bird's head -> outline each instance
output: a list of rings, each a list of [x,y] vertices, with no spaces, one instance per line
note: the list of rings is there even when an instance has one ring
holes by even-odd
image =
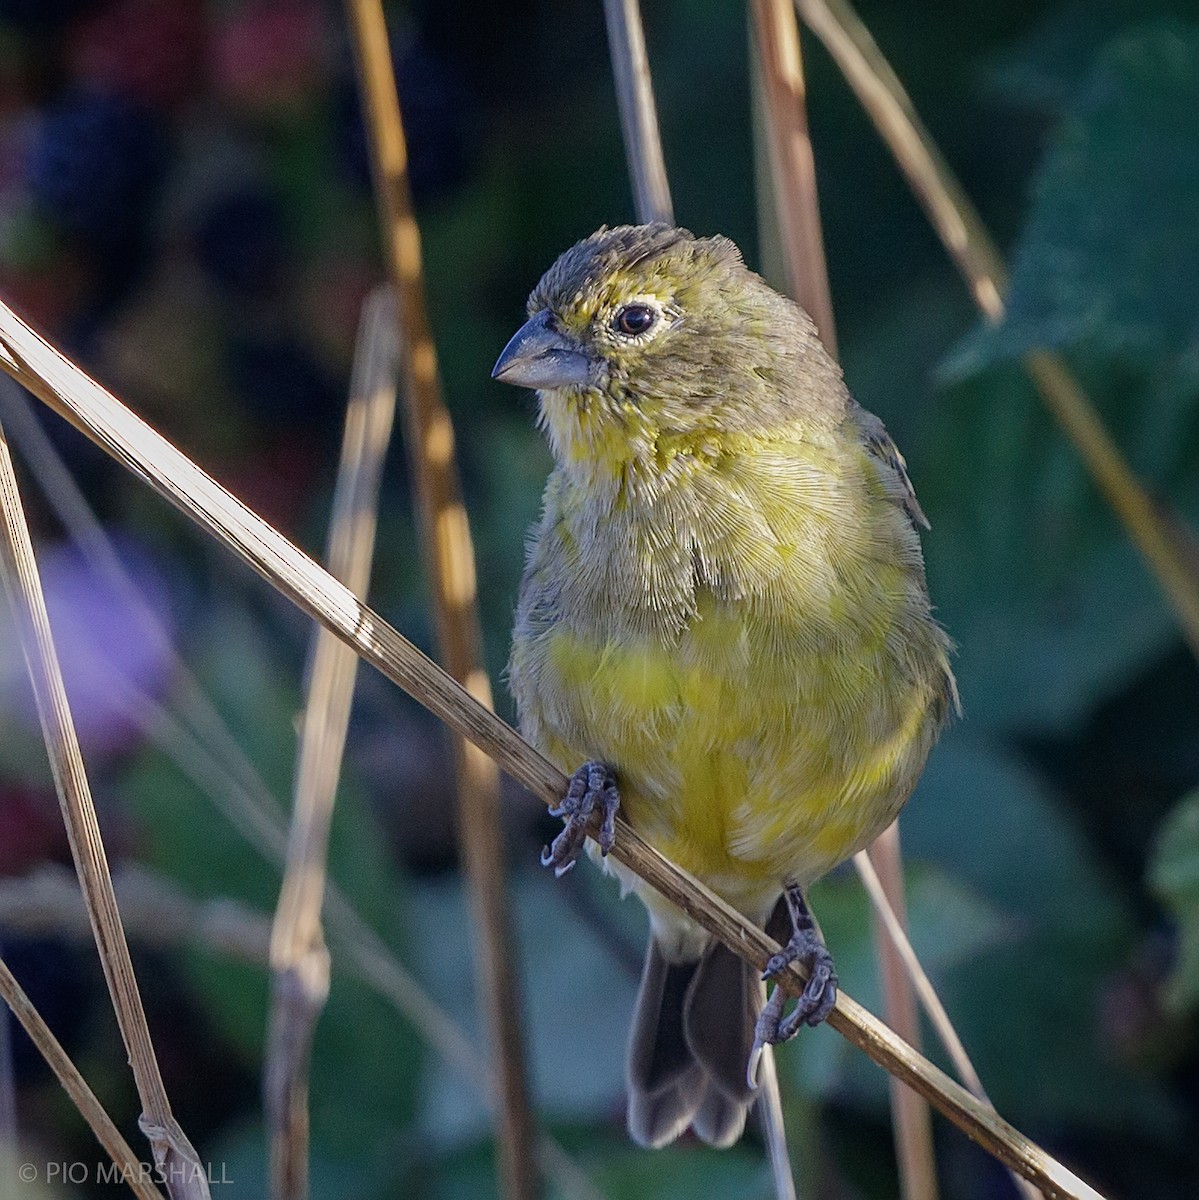
[[[541,279],[528,301],[529,319],[505,347],[492,373],[497,380],[539,390],[540,417],[560,462],[616,466],[632,457],[662,452],[664,440],[681,448],[724,434],[762,430],[792,417],[803,388],[797,382],[807,357],[815,353],[827,361],[805,314],[745,267],[735,244],[725,237],[698,238],[686,230],[658,224],[602,229],[565,252]]]

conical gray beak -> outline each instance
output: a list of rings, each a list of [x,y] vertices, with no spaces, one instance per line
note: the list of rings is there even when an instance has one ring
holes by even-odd
[[[501,353],[492,371],[493,378],[506,383],[533,389],[550,389],[587,384],[591,377],[591,362],[574,341],[554,328],[551,314],[544,310],[535,315],[518,330]]]

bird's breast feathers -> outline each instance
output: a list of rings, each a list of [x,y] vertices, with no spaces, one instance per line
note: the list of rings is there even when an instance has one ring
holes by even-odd
[[[532,539],[509,670],[525,733],[565,770],[596,757],[616,768],[627,815],[652,844],[736,903],[789,878],[804,882],[823,873],[880,832],[907,799],[952,699],[947,638],[930,616],[918,540],[889,472],[859,439],[829,438],[822,442],[774,440],[733,453],[664,450],[643,481],[629,474],[607,488],[556,471],[547,488],[545,514]]]

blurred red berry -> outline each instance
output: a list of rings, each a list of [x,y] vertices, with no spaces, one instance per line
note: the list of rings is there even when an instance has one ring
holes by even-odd
[[[212,64],[215,87],[235,104],[263,113],[285,110],[307,103],[313,84],[325,71],[327,33],[323,7],[312,0],[252,0],[226,13],[213,31]]]
[[[205,58],[206,17],[200,0],[114,0],[89,13],[74,25],[65,46],[69,70],[79,82],[96,88],[117,92],[137,102],[156,107],[175,107],[194,93]]]
[[[69,861],[69,849],[58,803],[53,792],[37,790],[18,784],[8,784],[0,788],[0,876],[21,876],[39,864],[48,861]]]

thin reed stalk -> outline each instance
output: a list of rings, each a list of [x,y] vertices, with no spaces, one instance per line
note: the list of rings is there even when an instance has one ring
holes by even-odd
[[[556,804],[568,783],[561,772],[356,597],[26,325],[6,305],[0,304],[0,366],[242,559],[296,605],[350,643],[363,658],[462,735],[468,737],[546,804]],[[829,1023],[887,1070],[909,1082],[970,1137],[1054,1197],[1094,1200],[1100,1195],[976,1099],[843,993]],[[780,947],[702,885],[651,848],[625,821],[618,821],[616,858],[744,959],[760,969]],[[804,985],[804,972],[794,964],[781,974],[781,985],[795,995]]]
[[[935,1200],[939,1196],[930,1107],[924,1099],[893,1077],[889,1081],[893,1132],[903,1200]],[[920,1022],[915,989],[887,925],[876,910],[874,922],[874,940],[883,992],[884,1016],[888,1024],[917,1049],[921,1049]],[[877,872],[882,896],[900,931],[906,930],[907,914],[898,821],[895,821],[863,854]]]
[[[800,16],[827,49],[869,115],[964,279],[980,311],[991,323],[1003,320],[1006,275],[1001,256],[981,219],[916,114],[910,98],[864,24],[847,0],[794,0]],[[1161,586],[1193,654],[1199,659],[1199,567],[1193,557],[1194,536],[1180,536],[1134,475],[1103,422],[1060,355],[1036,350],[1022,359],[1043,400],[1081,456],[1092,477]]]
[[[603,0],[608,40],[628,165],[638,219],[642,223],[661,222],[674,224],[673,206],[666,170],[638,0]]]
[[[329,834],[351,711],[358,659],[350,648],[320,625],[316,626],[300,740],[286,865],[271,938],[272,986],[264,1080],[264,1096],[270,1145],[271,1191],[276,1200],[305,1200],[308,1194],[308,1070],[316,1025],[328,999],[330,966],[321,920],[325,891]],[[389,289],[377,288],[363,306],[329,534],[327,557],[330,573],[358,596],[366,596],[374,550],[380,482],[395,415],[395,313]]]
[[[405,138],[381,0],[346,0],[368,125],[367,129],[387,268],[396,297],[400,339],[405,435],[440,654],[449,674],[485,708],[492,708],[491,686],[483,664],[474,552],[456,470],[454,430],[443,400],[436,352],[425,309],[420,232],[412,210]],[[502,1195],[512,1200],[532,1200],[539,1188],[532,1146],[534,1139],[509,904],[505,881],[499,774],[494,761],[461,735],[452,737],[457,786],[459,843],[474,918],[477,991],[498,1073],[497,1168]]]
[[[141,1200],[162,1200],[161,1194],[101,1104],[13,975],[5,962],[0,957],[0,995],[53,1072],[65,1091],[119,1171],[120,1177]]]
[[[873,906],[876,921],[884,930],[923,1008],[963,1083],[980,1101],[994,1108],[971,1061],[934,988],[909,941],[905,926],[889,900],[870,855],[863,851],[855,855],[853,861]],[[1009,1172],[1015,1187],[1026,1200],[1038,1200],[1041,1194],[1028,1180],[1013,1172]]]
[[[835,357],[837,352],[836,334],[820,218],[814,158],[806,114],[806,91],[797,25],[791,0],[751,0],[750,9],[758,75],[761,87],[776,216],[790,294],[811,317],[828,352]]]
[[[798,1200],[798,1193],[792,1169],[786,1136],[786,1125],[774,1046],[767,1046],[762,1049],[758,1067],[758,1085],[760,1093],[755,1105],[761,1119],[776,1200]]]
[[[791,0],[751,0],[750,8],[757,78],[773,185],[774,209],[791,294],[812,317],[829,354],[836,355],[834,316],[820,218],[814,157],[807,121],[805,84],[797,18]],[[937,1200],[938,1190],[930,1108],[923,1098],[892,1076],[890,1083],[892,1122],[903,1200]],[[877,924],[875,938],[887,1024],[914,1047],[920,1049],[920,1027],[915,995],[895,949]],[[869,853],[879,865],[887,898],[901,915],[906,910],[898,825],[894,824],[872,846]]]
[[[75,866],[85,897],[102,966],[143,1109],[139,1124],[149,1140],[156,1165],[174,1200],[208,1200],[206,1171],[173,1115],[160,1074],[121,923],[93,801],[60,670],[36,562],[6,438],[0,428],[0,567],[16,620]]]

